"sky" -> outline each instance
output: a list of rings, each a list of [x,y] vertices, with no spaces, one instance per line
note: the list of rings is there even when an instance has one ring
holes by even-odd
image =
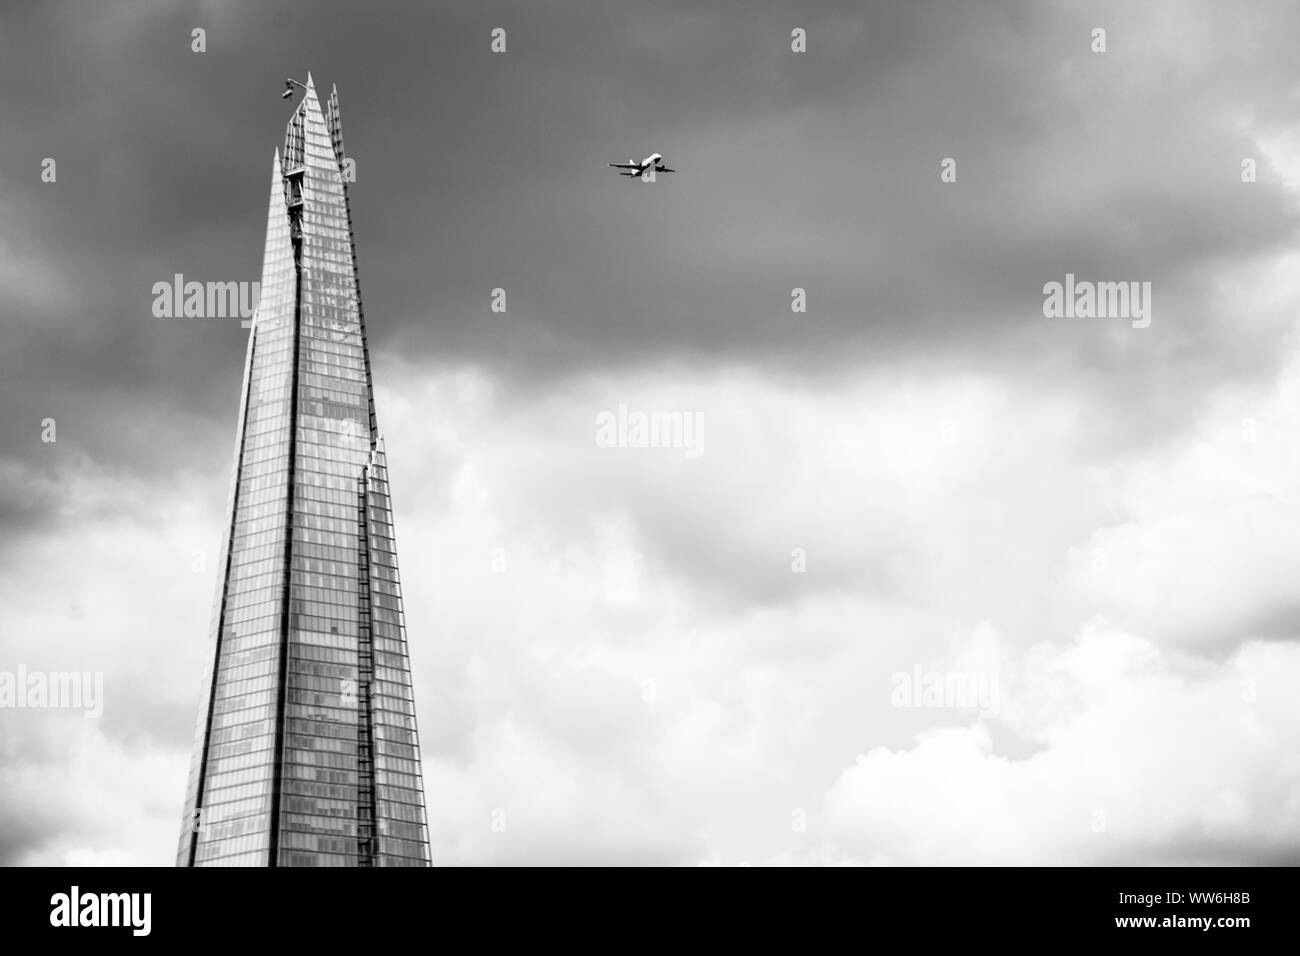
[[[269,165],[292,106],[279,97],[286,75],[339,91],[379,424],[387,443],[434,864],[884,865],[1300,863],[1300,455],[1300,73],[1294,63],[1300,8],[1285,2],[691,3],[98,3],[59,0],[0,8],[0,672],[102,673],[102,713],[0,706],[0,864],[172,864],[207,640],[247,333],[237,318],[155,317],[155,282],[259,280]],[[1047,317],[1044,286],[1078,281],[1150,283],[1150,326],[1122,317]],[[699,425],[697,448],[605,447],[596,423],[621,409],[683,415]],[[660,152],[675,171],[652,184],[621,179],[605,165]],[[981,695],[924,694],[933,677],[947,689],[969,677]]]

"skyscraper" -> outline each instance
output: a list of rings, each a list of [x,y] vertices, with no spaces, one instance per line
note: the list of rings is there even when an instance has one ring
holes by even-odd
[[[274,158],[260,298],[248,342],[230,496],[213,611],[212,641],[177,858],[180,866],[419,866],[431,863],[383,439],[378,433],[350,215],[337,89],[322,109],[309,73],[304,97],[287,124],[283,148]]]

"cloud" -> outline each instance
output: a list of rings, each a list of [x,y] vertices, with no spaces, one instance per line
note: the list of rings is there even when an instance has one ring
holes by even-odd
[[[835,848],[867,863],[944,865],[1235,864],[1300,857],[1300,828],[1292,811],[1300,799],[1300,762],[1284,757],[1300,745],[1300,722],[1287,690],[1300,675],[1300,647],[1252,643],[1240,648],[1221,668],[1182,670],[1147,640],[1094,623],[1070,645],[1044,645],[1031,652],[1012,696],[1015,729],[1038,739],[1043,749],[1022,760],[998,755],[988,727],[981,723],[930,730],[907,749],[875,748],[862,755],[839,778],[826,797],[826,839]]]
[[[105,673],[105,717],[0,713],[0,861],[170,863],[198,697],[245,334],[237,326],[153,320],[151,285],[170,276],[251,280],[261,260],[267,155],[282,127],[283,30],[296,30],[318,82],[340,80],[348,149],[359,160],[354,209],[382,431],[386,432],[435,859],[442,863],[1266,862],[1296,858],[1296,725],[1284,702],[1295,675],[1299,370],[1294,354],[1296,276],[1290,6],[1242,18],[1210,4],[974,7],[880,4],[808,14],[809,53],[788,52],[793,4],[746,19],[630,3],[554,18],[510,5],[510,54],[493,60],[477,7],[452,7],[436,22],[414,3],[380,18],[339,5],[268,26],[262,7],[18,13],[4,19],[16,55],[0,64],[17,134],[0,142],[0,405],[0,640],[6,661]],[[1041,286],[1066,274],[1155,283],[1151,329],[1043,318]],[[999,674],[997,715],[891,706],[891,676],[917,668]],[[702,451],[600,447],[596,416],[621,407],[701,416]],[[683,172],[651,189],[603,178],[604,162],[659,149]],[[188,52],[193,16],[209,24],[209,55]],[[58,156],[59,182],[42,185],[34,157]],[[1108,25],[1110,53],[1086,50],[1094,22]],[[1241,158],[1261,157],[1259,183],[1239,181]],[[938,160],[958,159],[957,184],[938,182]],[[792,287],[807,288],[809,312],[790,312]],[[39,441],[44,416],[57,418],[58,443]],[[508,290],[507,313],[487,309],[494,287]]]
[[[0,834],[0,862],[8,866],[172,865],[179,828],[184,779],[176,777],[176,766],[185,759],[183,751],[123,740],[106,733],[107,722],[55,711],[30,711],[7,714],[0,726],[0,746],[7,755],[0,773],[0,787],[4,792],[4,830]],[[172,826],[162,825],[169,816]]]

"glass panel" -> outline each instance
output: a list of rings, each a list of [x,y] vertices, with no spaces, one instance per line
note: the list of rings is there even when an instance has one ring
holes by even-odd
[[[260,302],[250,339],[226,542],[214,617],[214,645],[208,695],[199,721],[178,857],[179,865],[267,865],[275,845],[280,866],[429,865],[421,772],[383,448],[378,443],[346,188],[341,173],[342,142],[336,93],[331,97],[327,122],[309,78],[308,91],[286,129],[284,160],[274,167]]]

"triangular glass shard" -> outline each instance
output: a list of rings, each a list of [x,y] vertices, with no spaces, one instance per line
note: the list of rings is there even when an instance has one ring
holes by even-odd
[[[306,94],[287,124],[283,153],[275,151],[259,309],[249,340],[235,452],[234,474],[214,608],[213,639],[176,862],[186,866],[422,866],[430,863],[421,766],[384,452],[377,444],[371,376],[347,198],[342,174],[337,91],[323,113],[309,73]]]

